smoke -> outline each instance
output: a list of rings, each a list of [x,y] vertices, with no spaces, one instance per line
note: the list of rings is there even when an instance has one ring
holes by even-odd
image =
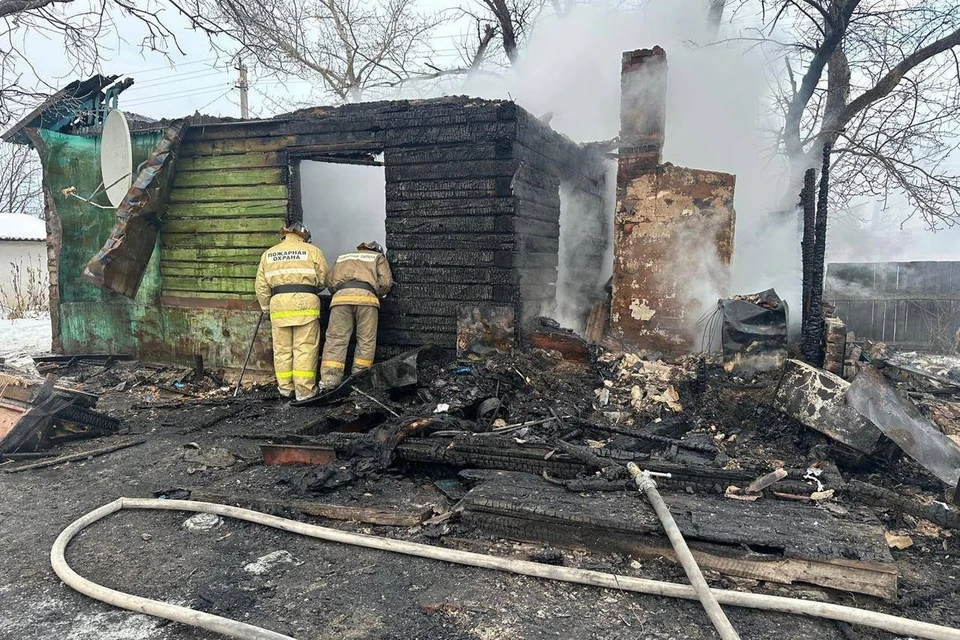
[[[641,11],[624,12],[583,5],[564,18],[546,17],[538,24],[518,64],[502,79],[483,74],[471,77],[457,92],[489,98],[510,98],[535,115],[552,112],[551,127],[579,142],[611,139],[619,134],[620,95],[620,58],[623,51],[660,45],[666,50],[669,69],[664,161],[683,166],[737,174],[737,228],[731,278],[733,292],[753,292],[773,287],[794,306],[800,295],[799,247],[796,225],[785,224],[781,216],[771,216],[787,193],[784,166],[771,151],[766,132],[774,128],[765,119],[768,83],[766,62],[759,54],[738,43],[699,47],[692,43],[708,43],[706,14],[700,1],[650,0]],[[685,254],[676,266],[705,310],[730,293],[719,285],[728,278],[711,276],[719,270],[711,243],[693,239],[682,244]],[[559,307],[575,318],[584,311],[572,301],[562,301]],[[576,235],[565,237],[569,227],[562,229],[563,241],[576,245]],[[612,222],[613,205],[607,208]]]
[[[480,73],[442,88],[440,92],[512,99],[534,115],[552,113],[551,127],[578,142],[605,140],[618,136],[620,103],[620,59],[623,51],[660,45],[666,50],[669,68],[664,161],[691,168],[727,172],[738,176],[734,204],[737,214],[733,264],[729,272],[730,291],[721,286],[726,279],[709,243],[695,237],[683,237],[673,273],[683,274],[688,296],[706,310],[731,293],[752,293],[773,287],[794,311],[800,309],[801,290],[799,213],[792,207],[800,185],[790,185],[786,160],[775,151],[775,134],[780,124],[771,117],[770,62],[760,49],[733,39],[757,25],[757,17],[741,11],[719,33],[721,44],[702,46],[711,41],[703,2],[692,0],[648,0],[641,9],[627,12],[582,5],[565,17],[543,17],[525,47],[520,61],[502,78]],[[936,234],[926,233],[919,224],[898,228],[908,209],[894,205],[893,211],[857,212],[856,217],[834,212],[828,234],[827,261],[851,261],[955,258],[960,227]],[[567,278],[576,276],[576,268],[564,275],[568,257],[577,251],[577,225],[568,223],[590,209],[565,200],[562,214],[561,263],[556,314],[573,326],[584,315],[583,299],[571,296]],[[610,250],[604,258],[604,282],[613,262]],[[606,211],[613,222],[613,198]],[[790,321],[799,322],[799,314],[793,313]]]
[[[576,190],[566,183],[560,183],[560,239],[555,303],[540,310],[540,314],[552,317],[563,326],[582,333],[585,327],[587,316],[593,304],[603,299],[603,286],[611,276],[613,259],[613,239],[612,216],[606,214],[616,206],[616,161],[606,161],[606,193],[601,197]],[[596,259],[598,255],[602,257],[598,264]]]

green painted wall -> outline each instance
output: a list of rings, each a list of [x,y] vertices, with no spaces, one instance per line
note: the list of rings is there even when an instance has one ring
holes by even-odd
[[[279,138],[258,139],[259,151],[250,151],[251,140],[242,138],[208,139],[209,135],[224,135],[189,129],[180,150],[162,233],[161,271],[163,276],[163,295],[169,297],[253,301],[255,274],[260,254],[279,240],[279,232],[287,213],[287,187],[286,160],[282,152],[284,141]]]
[[[63,232],[58,269],[62,347],[65,353],[127,353],[143,359],[191,363],[195,353],[200,353],[208,366],[233,368],[241,366],[259,311],[254,302],[253,282],[260,253],[279,240],[278,231],[286,215],[285,169],[278,154],[248,154],[237,148],[234,154],[198,155],[194,144],[187,142],[179,160],[161,233],[135,300],[85,282],[80,276],[88,260],[100,250],[116,223],[114,208],[102,209],[62,194],[63,189],[76,186],[78,196],[89,197],[101,183],[99,138],[69,135],[41,130],[43,145],[41,156],[46,184],[52,194]],[[270,325],[264,321],[251,361],[251,370],[271,370]],[[160,132],[132,135],[134,171],[163,137]],[[231,305],[231,308],[202,308],[207,303]],[[103,193],[94,201],[110,206]]]
[[[156,302],[160,292],[159,248],[154,253],[136,299],[132,300],[86,282],[80,276],[87,262],[103,246],[115,223],[114,208],[102,209],[75,198],[64,196],[62,190],[75,186],[78,195],[86,197],[95,192],[101,183],[99,138],[67,135],[41,129],[43,144],[41,152],[45,183],[52,194],[61,225],[62,239],[58,268],[62,344],[66,353],[103,352],[139,354],[139,344],[136,336],[139,331],[156,331],[160,321]],[[134,134],[132,139],[133,155],[132,171],[145,160],[161,138],[160,133]],[[110,206],[104,193],[94,199],[99,204]]]

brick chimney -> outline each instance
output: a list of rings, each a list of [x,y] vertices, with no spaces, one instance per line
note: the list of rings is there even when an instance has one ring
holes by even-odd
[[[667,65],[666,52],[658,45],[651,49],[641,49],[623,53],[621,70],[620,155],[618,182],[622,184],[640,174],[651,171],[661,164],[666,114]]]

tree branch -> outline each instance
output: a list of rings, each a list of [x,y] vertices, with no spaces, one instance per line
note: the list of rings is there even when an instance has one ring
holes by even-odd
[[[841,129],[857,114],[868,106],[889,95],[909,71],[938,54],[960,45],[960,28],[950,34],[918,50],[905,58],[884,76],[870,89],[851,101],[833,124],[833,130]]]

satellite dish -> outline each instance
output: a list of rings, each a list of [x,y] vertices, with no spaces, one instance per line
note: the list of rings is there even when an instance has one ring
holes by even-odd
[[[133,163],[130,130],[124,113],[117,109],[113,109],[108,114],[104,122],[101,141],[101,170],[104,188],[111,204],[116,207],[120,206],[132,183],[132,167]]]

